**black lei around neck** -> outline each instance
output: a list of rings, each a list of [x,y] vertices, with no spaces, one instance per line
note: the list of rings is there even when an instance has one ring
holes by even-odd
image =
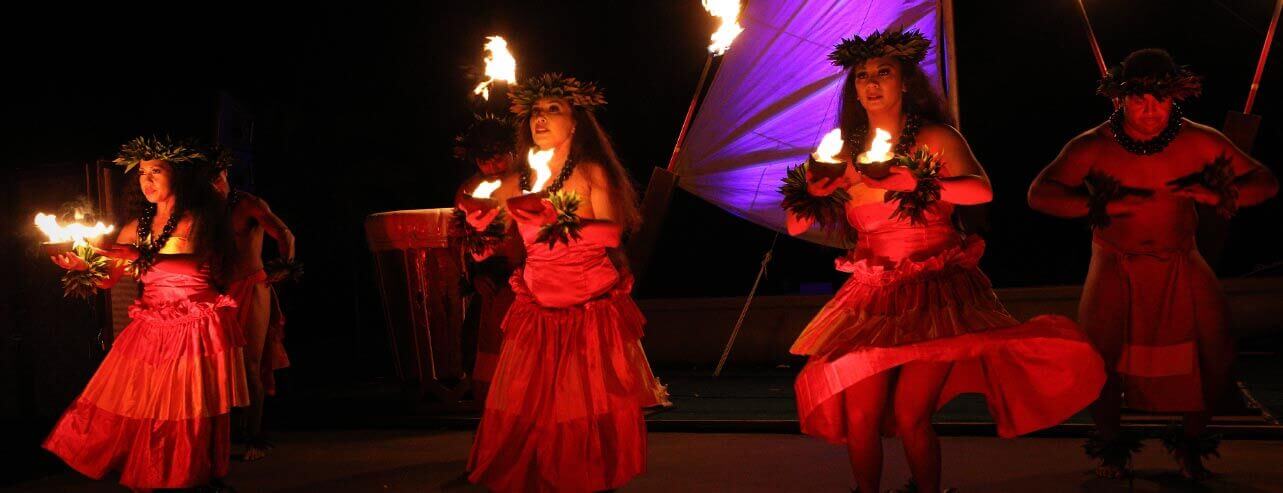
[[[1108,124],[1115,141],[1122,147],[1130,153],[1143,156],[1155,154],[1164,150],[1176,137],[1183,126],[1182,113],[1178,105],[1173,105],[1171,111],[1167,125],[1155,138],[1145,141],[1137,141],[1126,134],[1124,128],[1124,118],[1122,108],[1117,109],[1110,117]]]
[[[894,154],[900,156],[909,155],[916,142],[916,137],[922,126],[922,118],[915,113],[908,113],[906,117],[894,150]],[[867,123],[858,127],[848,141],[852,156],[852,162],[856,162],[859,154],[863,153],[865,141],[868,131]]]

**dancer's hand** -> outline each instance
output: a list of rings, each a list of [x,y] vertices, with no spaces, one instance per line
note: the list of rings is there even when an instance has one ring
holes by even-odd
[[[495,252],[494,248],[489,246],[485,246],[482,251],[478,252],[474,252],[470,253],[472,259],[476,262],[482,262],[490,258]]]
[[[807,179],[807,192],[814,196],[827,196],[832,194],[841,186],[843,181],[841,177],[816,178],[812,173],[810,169],[806,169]]]
[[[814,218],[801,218],[789,210],[786,214],[786,227],[787,231],[790,236],[798,236],[804,234],[814,223]]]
[[[477,209],[470,211],[466,211],[466,220],[471,227],[478,231],[484,231],[495,219],[501,210],[497,207],[486,209]]]
[[[1174,195],[1191,199],[1198,203],[1213,206],[1219,206],[1221,199],[1221,195],[1202,184],[1197,183],[1183,186],[1169,185],[1169,189]]]
[[[273,269],[266,272],[267,277],[266,282],[269,284],[276,284],[281,282],[288,278],[290,270],[282,268],[283,269]]]
[[[77,255],[73,252],[66,252],[49,257],[54,263],[65,270],[74,271],[82,271],[90,269],[89,263]]]
[[[912,170],[904,166],[893,165],[888,168],[888,173],[885,177],[876,178],[866,174],[862,178],[865,183],[872,188],[903,192],[912,191],[917,187],[918,181]]]

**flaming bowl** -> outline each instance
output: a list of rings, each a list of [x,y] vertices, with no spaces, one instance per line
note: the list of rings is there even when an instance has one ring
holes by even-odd
[[[828,178],[836,178],[840,177],[844,174],[846,167],[846,163],[841,161],[837,162],[827,162],[810,159],[807,165],[812,176],[817,179]]]
[[[460,198],[457,206],[466,213],[478,211],[488,211],[498,206],[498,201],[490,198],[476,198],[469,195],[465,195]]]
[[[72,241],[67,241],[65,242],[42,242],[40,245],[42,253],[48,256],[54,256],[70,252],[74,250]]]
[[[542,200],[550,195],[545,192],[534,192],[512,197],[507,200],[506,204],[509,209],[515,209],[531,213],[538,213],[543,211],[544,207]]]
[[[889,169],[892,164],[891,161],[881,161],[883,162],[869,163],[858,163],[856,166],[857,171],[871,178],[878,179],[887,177],[890,173]]]
[[[40,244],[41,251],[47,255],[52,256],[64,253],[74,252],[76,244],[72,241],[54,242],[45,241]],[[114,238],[105,235],[84,240],[90,245],[96,248],[103,249],[108,249],[115,244]]]

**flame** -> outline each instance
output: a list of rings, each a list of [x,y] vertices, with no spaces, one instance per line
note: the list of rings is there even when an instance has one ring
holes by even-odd
[[[717,30],[711,36],[711,43],[708,49],[715,56],[723,55],[729,48],[735,39],[743,30],[738,21],[741,5],[739,0],[702,0],[703,7],[713,16],[721,19],[722,23]]]
[[[114,226],[106,225],[100,221],[96,224],[91,226],[77,222],[65,226],[58,223],[56,216],[37,212],[34,223],[49,239],[49,243],[61,243],[72,241],[77,246],[86,244],[86,240],[95,239],[114,230]],[[77,211],[76,215],[77,219],[83,218],[83,214]]]
[[[894,156],[891,152],[892,146],[890,142],[890,134],[884,130],[875,127],[875,137],[868,151],[859,155],[857,159],[859,163],[867,164],[884,162],[889,160]]]
[[[494,191],[500,187],[501,181],[499,180],[495,180],[491,181],[482,181],[470,195],[475,198],[482,199],[489,199]]]
[[[507,48],[507,42],[500,36],[490,36],[482,49],[490,54],[484,57],[485,73],[488,79],[478,84],[474,90],[474,94],[478,94],[488,101],[490,84],[500,80],[511,83],[516,81],[515,71],[516,61]]]
[[[830,163],[836,163],[841,161],[837,157],[843,146],[843,142],[840,128],[835,128],[824,136],[816,151],[812,155],[815,161]]]
[[[538,152],[533,146],[528,153],[527,157],[527,161],[530,167],[535,173],[535,178],[532,183],[532,188],[530,194],[541,191],[552,175],[549,163],[555,151],[552,148]]]

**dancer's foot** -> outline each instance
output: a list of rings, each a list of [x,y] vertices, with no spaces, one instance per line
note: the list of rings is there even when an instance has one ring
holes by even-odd
[[[1097,477],[1111,479],[1121,479],[1131,476],[1131,456],[1140,450],[1143,446],[1139,440],[1132,435],[1120,435],[1108,440],[1096,435],[1091,436],[1083,447],[1088,456],[1100,460],[1099,464],[1095,470]]]
[[[889,491],[889,493],[920,493],[920,490],[915,481],[910,479],[905,485],[898,489]],[[956,493],[959,491],[955,488],[944,488],[941,493]],[[858,488],[851,491],[856,492]]]
[[[270,450],[274,448],[270,442],[262,439],[255,439],[247,442],[247,446],[241,457],[241,461],[249,462],[256,461],[265,458]]]
[[[910,479],[905,485],[897,489],[893,490],[889,490],[889,493],[919,493],[919,489],[916,483],[913,479]]]
[[[1207,479],[1214,474],[1206,468],[1203,462],[1206,457],[1219,457],[1219,450],[1220,436],[1207,433],[1203,433],[1196,437],[1188,437],[1174,429],[1163,437],[1164,446],[1177,462],[1179,466],[1181,476],[1192,481],[1201,481]]]
[[[1201,456],[1187,452],[1177,457],[1181,476],[1188,480],[1195,481],[1195,482],[1205,480],[1211,477],[1213,473],[1205,467]]]

